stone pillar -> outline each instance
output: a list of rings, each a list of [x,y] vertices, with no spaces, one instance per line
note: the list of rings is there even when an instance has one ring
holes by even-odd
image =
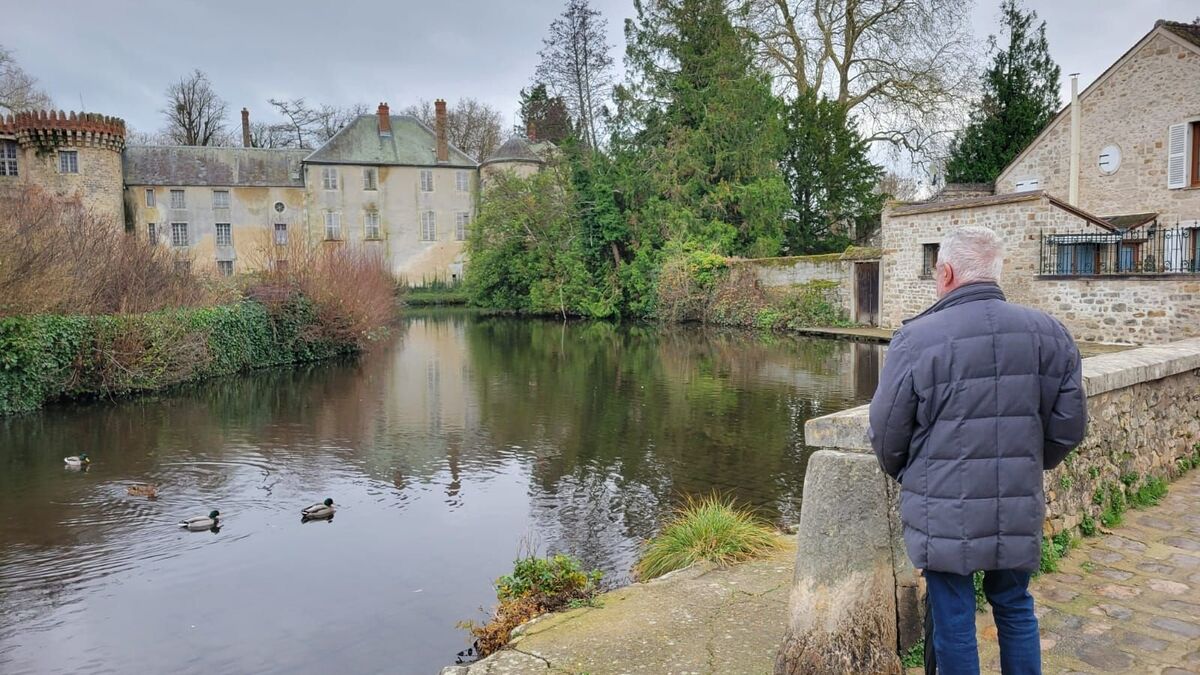
[[[776,660],[775,675],[886,673],[902,673],[898,652],[921,638],[918,579],[904,552],[898,514],[898,487],[880,471],[866,439],[866,407],[862,407],[810,421],[806,427],[807,443],[824,448],[814,453],[807,467],[798,537],[798,551],[789,612],[789,626]]]

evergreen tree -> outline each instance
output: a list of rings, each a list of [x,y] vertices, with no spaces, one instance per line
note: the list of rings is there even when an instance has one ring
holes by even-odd
[[[784,141],[780,102],[771,93],[769,78],[754,66],[751,47],[734,26],[723,0],[636,0],[637,19],[627,22],[627,64],[632,82],[616,92],[623,119],[613,143],[622,157],[632,218],[639,247],[660,247],[667,242],[726,255],[764,256],[777,254],[782,240],[782,218],[788,203],[787,187],[778,169]],[[645,252],[640,267],[654,266]]]
[[[1008,39],[1007,48],[998,49],[996,35],[989,38],[995,54],[991,65],[982,78],[983,94],[968,125],[955,139],[947,165],[947,182],[992,182],[1015,156],[1031,142],[1060,108],[1059,88],[1060,70],[1049,54],[1044,21],[1035,26],[1037,12],[1023,10],[1016,0],[1001,0],[1002,23]]]
[[[523,127],[515,131],[522,135],[531,129],[534,133],[537,141],[548,141],[559,144],[572,135],[573,131],[569,111],[562,97],[549,95],[545,84],[537,83],[528,90],[522,89],[520,93],[520,108]]]
[[[783,165],[785,176],[792,192],[793,208],[787,219],[784,248],[789,255],[842,251],[850,242],[849,234],[852,228],[863,226],[878,218],[884,196],[875,190],[883,170],[868,159],[868,144],[858,133],[843,104],[819,95],[812,89],[797,95],[787,108],[786,116],[788,145]]]

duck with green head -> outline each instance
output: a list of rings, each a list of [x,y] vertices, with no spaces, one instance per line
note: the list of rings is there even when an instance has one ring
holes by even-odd
[[[220,514],[218,510],[212,510],[208,516],[201,516],[184,520],[179,522],[179,526],[187,529],[191,531],[198,531],[211,530],[219,527],[219,518]]]
[[[77,456],[69,456],[64,458],[64,462],[67,467],[76,468],[82,468],[88,466],[90,463],[90,458],[86,452],[82,452]]]
[[[302,520],[327,519],[332,518],[336,510],[332,498],[326,498],[323,502],[312,505],[302,509]]]

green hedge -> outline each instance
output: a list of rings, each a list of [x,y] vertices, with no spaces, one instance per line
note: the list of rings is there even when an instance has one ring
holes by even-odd
[[[315,360],[355,350],[355,345],[336,343],[323,338],[312,303],[298,295],[271,309],[251,299],[232,305],[193,309],[176,309],[136,315],[71,316],[44,315],[0,318],[0,415],[33,410],[54,399],[122,395],[157,390],[190,381],[290,363]]]

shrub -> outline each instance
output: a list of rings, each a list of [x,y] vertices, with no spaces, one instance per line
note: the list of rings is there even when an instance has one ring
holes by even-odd
[[[1058,564],[1074,544],[1069,531],[1063,531],[1051,537],[1043,538],[1040,558],[1039,573],[1050,573],[1058,571]]]
[[[700,561],[709,561],[724,564],[750,559],[779,547],[779,542],[772,528],[754,515],[739,508],[732,502],[713,495],[700,499],[688,498],[685,504],[666,525],[660,534],[649,541],[635,567],[635,575],[642,580],[651,579]]]
[[[467,621],[459,625],[468,629],[475,639],[475,648],[480,656],[486,656],[505,646],[513,629],[541,614],[561,610],[592,599],[598,591],[602,573],[596,570],[586,571],[578,559],[561,553],[544,558],[531,555],[514,560],[514,569],[511,574],[500,577],[496,582],[498,605],[492,619],[482,626]]]

